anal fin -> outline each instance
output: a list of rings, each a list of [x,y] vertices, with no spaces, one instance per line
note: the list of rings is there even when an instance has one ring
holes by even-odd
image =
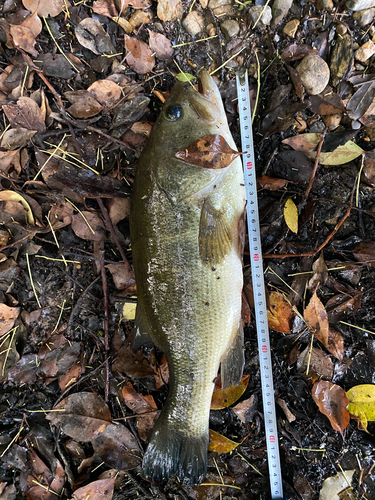
[[[221,364],[221,376],[222,388],[224,389],[228,387],[237,385],[240,383],[243,372],[244,364],[245,360],[244,355],[244,336],[242,323],[232,345],[222,359]]]

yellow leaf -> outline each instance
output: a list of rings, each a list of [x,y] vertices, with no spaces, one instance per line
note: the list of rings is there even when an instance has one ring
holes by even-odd
[[[375,421],[375,385],[371,384],[363,384],[354,387],[347,391],[347,395],[349,402],[347,409],[352,415],[359,418],[362,426],[366,431],[367,427],[367,421]]]
[[[249,381],[249,375],[243,375],[240,384],[236,386],[231,386],[224,389],[219,388],[214,391],[212,398],[211,405],[211,409],[214,410],[222,409],[231,405],[237,401],[242,395],[246,389]]]
[[[287,334],[291,333],[290,325],[293,318],[295,314],[290,304],[282,293],[273,291],[269,295],[269,303],[267,311],[268,319],[268,324],[270,328],[278,332]]]
[[[13,191],[12,191],[5,190],[0,192],[0,201],[8,201],[17,202],[21,203],[25,211],[27,220],[27,223],[33,226],[35,225],[35,222],[33,214],[30,206],[28,202],[19,194]]]
[[[209,441],[208,451],[213,451],[219,453],[228,453],[234,450],[240,443],[235,442],[216,432],[210,429],[209,432],[210,443]]]
[[[356,418],[358,422],[358,427],[367,432],[367,425],[368,421],[366,415],[366,414],[357,404],[353,403],[349,403],[347,407],[347,409],[350,414],[350,416]]]
[[[133,302],[125,302],[124,306],[123,306],[121,322],[123,320],[134,320],[135,318],[135,316],[137,304]]]
[[[291,198],[289,198],[286,202],[284,208],[284,218],[286,223],[290,230],[297,234],[298,230],[298,211],[297,207]]]

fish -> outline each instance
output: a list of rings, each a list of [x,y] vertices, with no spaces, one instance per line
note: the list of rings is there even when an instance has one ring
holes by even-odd
[[[205,69],[199,73],[198,91],[190,84],[177,81],[164,105],[138,161],[131,203],[130,228],[133,262],[138,296],[133,339],[134,350],[151,340],[166,355],[170,376],[168,397],[154,426],[142,465],[144,476],[154,482],[163,483],[175,475],[182,484],[189,487],[202,482],[207,472],[210,404],[217,375],[220,367],[223,388],[239,384],[244,364],[243,331],[241,317],[241,297],[243,285],[242,257],[244,234],[244,211],[246,195],[241,159],[237,157],[228,165],[198,165],[189,162],[188,150],[190,145],[204,136],[220,136],[233,150],[237,149],[229,128],[220,92],[214,80]],[[186,159],[181,159],[181,151],[187,151]]]

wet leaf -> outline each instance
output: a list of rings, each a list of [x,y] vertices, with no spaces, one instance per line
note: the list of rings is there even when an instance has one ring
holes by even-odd
[[[10,307],[3,303],[0,303],[0,337],[10,331],[14,325],[14,324],[20,313],[20,307]]]
[[[145,74],[151,71],[155,64],[155,59],[149,46],[144,42],[132,37],[125,35],[125,47],[128,52],[126,56],[126,61],[132,70],[139,74]]]
[[[135,279],[134,272],[129,269],[129,267],[122,263],[117,264],[109,264],[105,266],[110,272],[112,276],[114,282],[117,289],[122,290],[126,290],[130,286],[135,284]]]
[[[323,252],[321,252],[318,258],[314,262],[312,267],[314,272],[313,276],[310,280],[308,286],[309,290],[315,289],[317,286],[325,284],[328,278],[328,271],[327,267],[325,263],[324,256]]]
[[[283,333],[291,333],[291,327],[290,329],[291,322],[295,314],[289,302],[282,293],[276,291],[272,291],[269,295],[269,300],[267,312],[269,328],[278,332]]]
[[[361,425],[364,430],[367,430],[367,421],[375,421],[375,385],[371,384],[362,384],[351,388],[346,394],[348,399],[349,404],[347,405],[347,409],[351,415],[357,417],[360,421]]]
[[[306,347],[304,351],[299,354],[297,361],[297,366],[298,370],[306,376],[315,380],[320,377],[328,380],[332,379],[334,370],[334,366],[329,356],[325,354],[322,350],[315,348]]]
[[[286,223],[290,230],[296,234],[298,233],[298,211],[297,207],[291,198],[289,198],[286,202],[284,208],[284,218]]]
[[[65,472],[59,460],[55,458],[55,468],[54,475],[42,461],[33,449],[29,449],[30,457],[28,464],[33,473],[27,477],[27,484],[29,487],[27,490],[27,496],[28,500],[56,500],[56,497],[59,496],[62,491],[65,484],[66,478]],[[38,480],[35,479],[37,476]]]
[[[271,178],[267,176],[264,176],[257,178],[257,182],[263,190],[264,189],[271,191],[277,191],[281,189],[286,185],[288,181],[283,179],[277,178]]]
[[[177,74],[176,77],[177,80],[183,82],[188,82],[194,80],[196,77],[193,75],[189,73],[182,72],[182,73]]]
[[[208,451],[219,453],[229,453],[235,449],[241,443],[235,442],[216,432],[210,429],[209,432],[209,439],[210,439],[208,447]]]
[[[326,347],[331,354],[341,361],[343,359],[344,355],[344,340],[342,334],[332,328],[329,328],[329,331],[328,346]]]
[[[10,171],[12,167],[14,167],[19,171],[18,174],[21,170],[21,166],[20,168],[19,163],[20,157],[19,150],[14,150],[16,151],[0,151],[0,171],[3,172],[8,173],[8,171]],[[19,166],[19,169],[15,167]]]
[[[17,48],[25,51],[32,55],[32,56],[37,58],[38,52],[35,48],[35,44],[36,42],[35,37],[32,31],[29,27],[25,26],[17,25],[10,25],[10,33],[12,36],[14,44]]]
[[[39,16],[43,17],[47,17],[49,16],[54,17],[61,13],[65,4],[64,5],[64,0],[21,0],[26,9],[32,12],[32,13],[36,12]]]
[[[354,473],[356,472],[354,468],[353,470],[345,470],[339,473],[335,476],[330,477],[324,480],[319,495],[319,500],[340,500],[339,494],[350,486],[353,480]]]
[[[125,425],[111,423],[106,429],[100,433],[96,435],[92,442],[92,445],[96,454],[110,467],[120,470],[130,470],[140,465],[141,461],[141,454],[137,440]]]
[[[98,80],[91,85],[88,89],[90,93],[102,106],[107,108],[111,108],[118,102],[122,95],[121,87],[116,83],[110,80]]]
[[[375,244],[374,240],[369,242],[361,242],[354,248],[352,252],[357,261],[364,263],[370,264],[371,266],[375,265]]]
[[[217,379],[211,402],[211,410],[216,410],[224,408],[230,406],[236,402],[242,395],[245,391],[247,387],[249,380],[249,375],[243,375],[240,383],[236,386],[231,386],[224,389],[221,388],[221,377],[218,375]]]
[[[114,0],[94,0],[93,5],[93,12],[110,18],[115,18],[115,21],[119,16],[119,15],[115,5]],[[125,0],[122,0],[122,6],[125,2]]]
[[[76,489],[73,495],[73,500],[111,500],[114,492],[115,478],[108,478],[94,481],[83,487]]]
[[[88,442],[95,438],[98,434],[102,433],[111,422],[111,416],[109,408],[104,402],[101,397],[91,393],[77,393],[71,395],[64,399],[54,407],[54,411],[48,413],[46,418],[56,426],[62,425],[63,432],[70,437],[79,441]]]
[[[130,382],[127,382],[122,388],[122,393],[126,406],[140,416],[137,419],[137,424],[139,436],[145,442],[148,438],[148,434],[152,427],[155,419],[158,413],[158,409],[153,397],[149,395],[144,396],[136,392],[136,391]],[[147,415],[141,415],[145,413]]]
[[[354,120],[357,120],[362,117],[373,101],[375,94],[375,81],[362,84],[350,99],[346,106],[346,110],[350,118]]]
[[[324,116],[339,113],[345,110],[343,103],[339,95],[331,91],[330,93],[324,95],[322,94],[315,95],[308,97],[311,104],[311,110],[316,114]]]
[[[309,328],[318,340],[326,347],[328,346],[329,327],[328,316],[324,306],[318,297],[315,289],[313,296],[312,296],[308,305],[305,309],[304,314],[304,319],[307,324]]]
[[[44,118],[40,109],[34,100],[28,97],[20,97],[16,103],[11,103],[3,106],[3,109],[13,129],[14,128],[25,128],[29,130],[35,130],[39,132],[45,132],[46,128]]]
[[[345,430],[349,423],[350,417],[348,410],[346,408],[349,402],[345,392],[342,388],[328,381],[322,380],[314,383],[312,390],[312,396],[319,408],[320,412],[327,416],[329,419],[333,428],[338,431],[343,435]]]
[[[34,227],[35,223],[35,222],[33,214],[30,206],[24,198],[19,194],[13,191],[5,190],[0,192],[0,202],[3,201],[8,201],[18,203],[22,205],[26,217],[27,223]]]
[[[358,310],[361,304],[361,299],[364,292],[358,291],[356,292],[351,292],[351,294],[340,294],[331,298],[326,304],[326,308],[329,322],[334,323],[345,319],[350,314]]]
[[[84,211],[73,215],[71,225],[73,230],[77,236],[85,240],[94,241],[104,241],[106,237],[105,232],[105,227],[103,222],[98,215],[86,211]]]
[[[130,198],[115,198],[108,200],[107,205],[109,216],[114,226],[119,222],[130,215]]]
[[[225,168],[231,164],[233,160],[241,154],[230,147],[222,136],[217,134],[213,135],[208,134],[203,136],[192,143],[183,150],[179,151],[175,154],[176,157],[188,163],[196,165],[204,168],[215,169]]]
[[[174,50],[172,46],[171,42],[167,37],[162,34],[158,33],[148,30],[149,34],[149,46],[152,52],[155,53],[158,58],[162,60],[171,58],[173,54]]]
[[[309,54],[317,54],[317,50],[310,45],[306,44],[299,44],[295,43],[290,45],[282,52],[281,57],[283,60],[289,62],[298,60],[303,58]]]
[[[254,412],[257,407],[258,403],[258,401],[257,397],[253,394],[250,398],[242,401],[232,408],[233,411],[241,421],[243,423],[248,423],[250,420],[251,413]]]
[[[89,95],[86,96],[79,99],[71,106],[67,109],[67,113],[68,112],[76,118],[81,118],[85,119],[96,115],[103,109],[100,103],[95,99]]]

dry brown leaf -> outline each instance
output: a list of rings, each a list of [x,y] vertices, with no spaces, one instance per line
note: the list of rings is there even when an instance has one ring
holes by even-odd
[[[32,32],[34,36],[35,37],[36,37],[41,33],[42,29],[42,23],[39,17],[36,12],[26,18],[21,24],[21,26],[29,28]]]
[[[127,63],[132,70],[139,74],[145,74],[151,71],[155,64],[155,59],[148,45],[144,42],[132,37],[125,35],[125,47],[127,51],[126,60]]]
[[[109,80],[98,80],[91,85],[88,90],[93,97],[104,107],[111,108],[118,102],[122,95],[121,87],[113,81]]]
[[[1,336],[9,332],[12,328],[14,324],[20,313],[20,308],[16,307],[10,307],[5,304],[0,303],[0,336]]]
[[[0,171],[7,173],[8,173],[12,166],[19,166],[19,171],[16,167],[16,171],[19,173],[21,170],[21,168],[19,164],[20,162],[20,154],[19,150],[13,150],[15,151],[10,150],[12,151],[0,151]]]
[[[117,19],[118,15],[118,13],[115,5],[113,0],[94,0],[92,10],[97,14],[102,15],[108,17],[112,19],[113,18]]]
[[[263,176],[258,178],[257,179],[257,183],[262,187],[260,188],[272,191],[277,191],[282,188],[289,182],[285,180],[278,178],[271,178],[267,176]]]
[[[22,0],[23,4],[25,8],[33,13],[37,13],[40,17],[47,17],[49,16],[54,17],[61,13],[65,5],[70,8],[69,0]]]
[[[330,327],[329,332],[329,336],[327,349],[331,354],[341,361],[343,359],[344,355],[344,342],[343,337],[341,333]]]
[[[233,411],[241,421],[242,423],[246,423],[250,421],[249,418],[250,413],[254,410],[257,406],[258,401],[254,394],[250,397],[251,398],[242,401],[232,408]]]
[[[328,271],[327,267],[325,263],[323,252],[321,252],[318,258],[313,264],[312,268],[314,272],[313,276],[310,280],[308,286],[309,290],[315,289],[317,286],[325,284],[328,278]]]
[[[25,26],[17,25],[10,25],[10,33],[13,39],[13,42],[16,48],[24,50],[29,53],[34,57],[38,56],[38,52],[34,47],[36,42],[35,37],[31,29]]]
[[[144,396],[136,392],[136,391],[130,382],[127,382],[122,388],[122,393],[126,406],[136,413],[140,415],[137,419],[137,424],[139,436],[145,442],[148,438],[148,434],[153,425],[153,424],[158,412],[157,406],[152,396],[148,395]],[[147,415],[141,415],[145,413]]]
[[[268,321],[269,328],[270,328],[281,333],[291,333],[291,327],[290,329],[291,322],[295,314],[290,304],[282,293],[276,291],[272,291],[269,295],[269,302],[267,311]]]
[[[349,423],[350,419],[350,414],[346,408],[349,403],[346,393],[341,387],[328,381],[320,380],[319,382],[315,382],[312,389],[312,396],[316,404],[318,405],[320,412],[327,416],[329,419],[333,428],[338,431],[343,435],[345,430]]]
[[[124,263],[120,263],[118,264],[109,264],[105,266],[110,272],[114,281],[116,288],[120,290],[124,290],[135,283],[135,279],[134,272],[129,269]]]
[[[29,450],[30,458],[27,463],[29,469],[32,473],[27,478],[27,496],[28,500],[56,500],[60,495],[64,487],[66,481],[66,477],[64,469],[58,459],[55,459],[54,471],[53,475],[52,473],[39,457],[37,453],[30,446]],[[38,480],[35,479],[37,476]]]
[[[318,297],[315,289],[313,296],[312,296],[308,305],[305,309],[304,314],[304,319],[307,324],[309,328],[318,340],[326,347],[328,346],[329,327],[328,316],[326,310],[324,306]]]
[[[148,29],[149,35],[149,45],[152,52],[155,53],[158,58],[162,60],[171,58],[173,54],[174,49],[173,49],[171,41],[167,37],[162,34],[156,33]]]
[[[222,389],[221,382],[221,378],[220,373],[216,380],[215,389],[213,393],[211,404],[211,410],[215,410],[222,409],[231,405],[235,403],[242,395],[245,391],[247,387],[249,380],[249,375],[243,375],[240,383],[236,386],[232,386]]]
[[[77,39],[82,46],[92,51],[93,53],[98,55],[103,54],[111,54],[115,53],[115,49],[111,41],[110,37],[106,32],[100,22],[92,18],[89,17],[82,20],[76,27],[75,32]]]
[[[107,205],[109,216],[114,226],[118,224],[122,220],[130,215],[130,198],[115,198],[108,200]]]
[[[109,478],[105,479],[100,479],[92,482],[85,486],[76,489],[73,495],[73,500],[111,500],[114,492],[115,478]]]
[[[25,128],[29,130],[35,130],[39,132],[45,132],[46,127],[42,113],[39,107],[34,100],[28,97],[20,97],[16,103],[11,103],[3,106],[3,109],[13,129],[14,128]]]
[[[182,12],[182,0],[158,0],[157,13],[158,18],[163,21],[170,21],[181,16]]]
[[[67,109],[67,113],[68,112],[76,118],[89,118],[98,114],[103,108],[99,102],[94,98],[89,95],[87,95],[77,100],[72,106]]]
[[[79,441],[88,442],[95,438],[98,434],[102,433],[111,422],[111,414],[109,409],[100,396],[90,393],[77,393],[71,395],[64,399],[54,407],[54,411],[49,413],[46,417],[53,424],[58,427],[61,423],[63,432],[70,437]]]
[[[76,235],[81,238],[85,240],[96,241],[104,241],[106,237],[105,230],[105,226],[102,220],[97,215],[87,211],[83,211],[72,216],[72,228]]]
[[[182,150],[177,152],[175,156],[180,159],[187,162],[204,168],[215,169],[225,168],[231,164],[233,160],[241,154],[230,147],[222,136],[218,134],[208,134],[201,137]]]
[[[130,346],[122,346],[116,353],[116,357],[112,366],[113,371],[119,371],[123,372],[130,377],[135,379],[140,378],[147,376],[153,375],[154,371],[151,367],[148,361],[141,350],[135,353],[132,350]]]
[[[3,136],[1,140],[1,147],[8,150],[15,150],[19,148],[25,147],[37,132],[36,130],[30,130],[23,128],[18,128],[12,129],[6,131]]]
[[[5,190],[0,192],[0,202],[13,202],[17,205],[22,205],[21,216],[22,220],[26,219],[28,224],[35,225],[34,217],[30,206],[23,196],[13,191],[9,190]],[[4,208],[3,209],[4,211],[8,211]]]

